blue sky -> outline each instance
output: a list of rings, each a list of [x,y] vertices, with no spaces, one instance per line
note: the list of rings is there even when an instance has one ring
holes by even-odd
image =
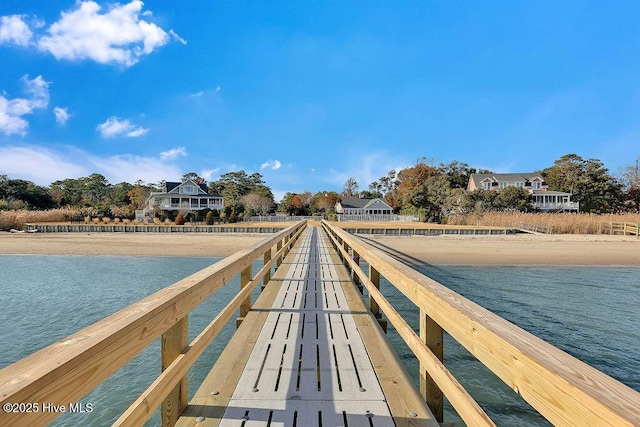
[[[340,190],[347,177],[354,176],[362,189],[389,171],[412,165],[419,156],[445,163],[456,160],[498,172],[527,172],[547,167],[566,152],[600,159],[614,173],[640,155],[640,3],[635,1],[466,1],[204,1],[102,2],[87,1],[1,0],[0,5],[0,173],[49,185],[53,180],[102,173],[110,182],[175,180],[192,170],[212,181],[228,171],[260,172],[278,199],[286,192]]]

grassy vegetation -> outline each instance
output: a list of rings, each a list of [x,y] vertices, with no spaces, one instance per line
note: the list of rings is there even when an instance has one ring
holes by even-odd
[[[640,223],[640,214],[608,214],[604,215],[586,214],[552,213],[495,212],[488,212],[483,214],[458,215],[449,217],[448,224],[455,225],[491,226],[517,228],[522,224],[535,225],[546,227],[551,227],[553,233],[562,234],[611,234],[611,223]]]
[[[25,210],[11,211],[0,211],[0,230],[22,229],[25,223],[29,223],[33,222],[37,223],[50,222],[63,222],[68,221],[72,216],[77,214],[77,210],[67,209],[52,209],[54,210],[34,211]]]

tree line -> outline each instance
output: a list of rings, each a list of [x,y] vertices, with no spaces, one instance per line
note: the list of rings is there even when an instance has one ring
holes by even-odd
[[[478,170],[458,161],[437,164],[427,158],[419,158],[414,165],[398,171],[392,170],[361,191],[355,178],[348,178],[340,192],[330,189],[314,192],[286,193],[280,203],[276,203],[272,191],[259,173],[248,174],[244,171],[236,171],[223,174],[217,180],[208,183],[194,172],[183,175],[182,179],[207,184],[209,194],[222,195],[225,204],[222,212],[217,213],[226,221],[233,221],[256,215],[267,215],[276,211],[294,215],[332,214],[337,201],[345,197],[384,198],[396,213],[418,215],[422,221],[445,222],[449,215],[505,210],[533,211],[533,197],[523,188],[508,187],[499,191],[485,190],[465,191],[472,173],[493,173],[488,170]],[[45,210],[55,208],[70,208],[85,216],[133,217],[135,210],[142,209],[151,192],[160,192],[164,183],[126,182],[111,184],[103,175],[95,173],[86,177],[58,180],[46,187],[21,179],[12,179],[5,175],[0,175],[0,210]],[[575,154],[565,154],[552,165],[539,171],[551,190],[573,193],[572,200],[580,203],[580,210],[584,212],[605,213],[629,211],[640,213],[640,156],[631,164],[623,167],[615,177],[599,159],[585,159]]]

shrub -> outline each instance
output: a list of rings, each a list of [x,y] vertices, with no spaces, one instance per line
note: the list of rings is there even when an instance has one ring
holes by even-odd
[[[178,225],[184,225],[186,221],[185,215],[182,211],[180,212],[179,212],[175,219],[175,224]]]

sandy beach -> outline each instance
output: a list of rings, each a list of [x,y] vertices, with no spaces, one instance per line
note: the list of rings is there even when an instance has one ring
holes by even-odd
[[[203,257],[225,257],[267,238],[270,234],[202,234],[122,233],[47,233],[35,234],[23,233],[0,233],[0,254],[49,254],[72,255],[131,255],[154,256]]]
[[[515,264],[580,265],[640,265],[640,239],[633,236],[589,235],[485,235],[469,236],[445,235],[439,236],[405,236],[401,237],[381,236],[361,236],[381,247],[402,252],[409,256],[431,264],[464,264],[511,265]],[[114,233],[48,233],[39,234],[17,233],[0,233],[0,254],[65,254],[88,255],[123,255],[205,257],[209,256],[224,257],[267,238],[268,234],[170,234],[138,233],[134,234]]]

